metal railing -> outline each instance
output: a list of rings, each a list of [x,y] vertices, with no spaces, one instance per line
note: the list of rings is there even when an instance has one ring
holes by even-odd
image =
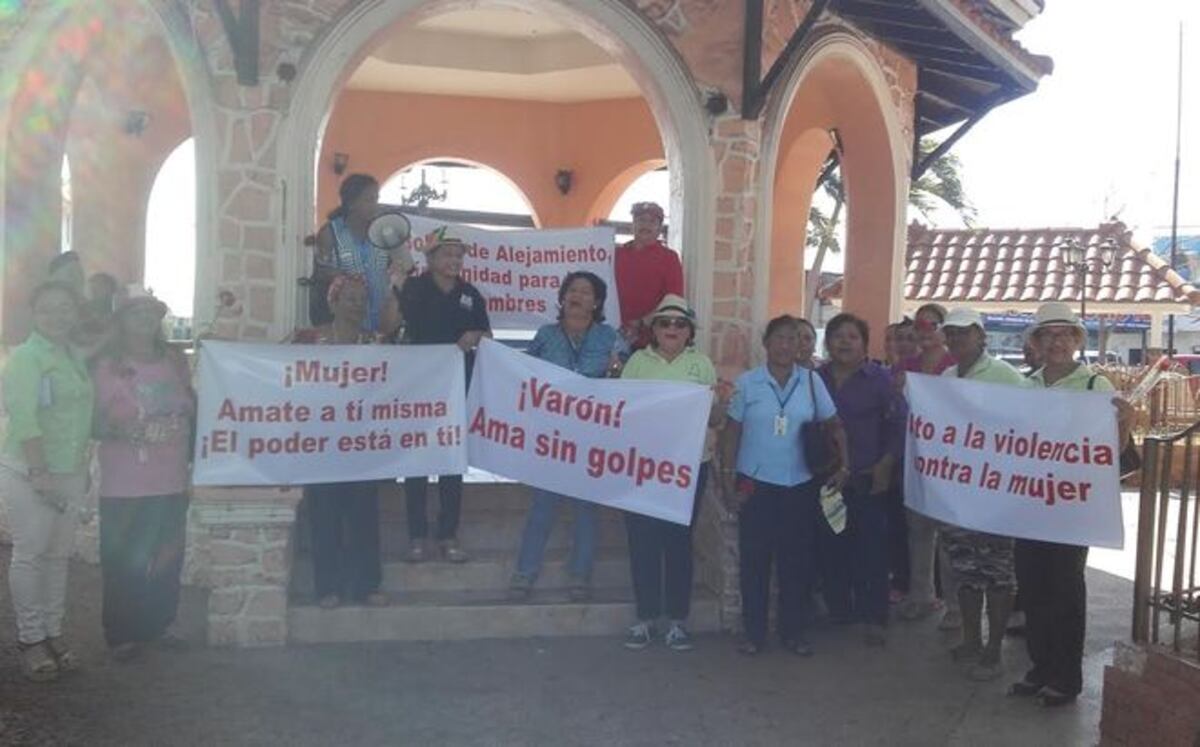
[[[1178,654],[1200,659],[1200,583],[1197,551],[1200,544],[1200,510],[1197,487],[1200,476],[1200,421],[1173,435],[1148,434],[1143,441],[1143,463],[1137,531],[1133,621],[1133,638],[1135,642],[1168,645]],[[1176,470],[1177,460],[1182,460],[1182,470]]]
[[[1158,383],[1144,400],[1134,404],[1139,413],[1134,430],[1137,435],[1152,433],[1174,433],[1185,429],[1192,424],[1200,421],[1200,376],[1191,375],[1184,367],[1174,367]],[[1127,395],[1134,389],[1146,371],[1146,367],[1106,366],[1094,368],[1108,378],[1120,394]]]

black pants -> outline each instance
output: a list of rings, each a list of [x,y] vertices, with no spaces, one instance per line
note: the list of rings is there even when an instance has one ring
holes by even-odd
[[[870,479],[859,478],[846,484],[842,491],[847,511],[847,524],[842,534],[835,534],[822,517],[816,518],[823,594],[831,615],[835,619],[882,625],[886,624],[888,612],[888,495],[870,495]]]
[[[359,602],[379,589],[381,582],[378,483],[373,481],[306,486],[305,494],[312,532],[312,551],[316,598],[335,595]]]
[[[1026,643],[1033,667],[1026,675],[1026,681],[1051,687],[1067,695],[1077,695],[1082,690],[1082,663],[1086,623],[1086,589],[1085,572],[1088,548],[1078,546],[1019,539],[1015,543],[1016,572],[1026,617]]]
[[[100,497],[100,553],[103,582],[102,622],[107,643],[112,646],[134,642],[148,642],[160,637],[175,619],[180,593],[180,582],[186,539],[187,496],[173,495],[132,498]]]
[[[456,538],[460,520],[463,485],[462,475],[443,475],[438,478],[439,506],[436,539],[440,541]],[[429,537],[429,531],[426,507],[426,497],[429,483],[427,477],[411,477],[405,479],[404,486],[405,493],[408,531],[410,539],[415,540]]]
[[[708,463],[703,463],[700,468],[697,480],[691,520],[688,526],[630,512],[625,513],[632,579],[638,620],[652,621],[664,616],[673,621],[685,621],[689,615],[693,578],[692,534],[707,479]]]
[[[778,634],[783,641],[800,639],[804,631],[807,600],[813,580],[813,563],[819,487],[816,481],[788,487],[755,481],[752,495],[739,511],[739,548],[743,622],[747,639],[759,645],[766,643],[771,571],[773,563],[779,590],[778,613]]]
[[[892,588],[902,592],[908,592],[910,587],[910,567],[908,543],[908,526],[902,484],[896,484],[889,492],[886,498],[887,530],[888,538],[888,562]]]

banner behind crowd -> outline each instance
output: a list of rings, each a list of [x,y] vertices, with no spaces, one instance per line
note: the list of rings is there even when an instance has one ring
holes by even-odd
[[[472,466],[558,493],[683,524],[689,523],[712,394],[707,388],[676,382],[589,379],[485,339],[477,356],[467,408],[467,444]]]
[[[1016,388],[953,378],[908,374],[905,391],[910,405],[905,462],[905,503],[925,515],[960,526],[1001,535],[1071,544],[1121,548],[1123,544],[1115,410],[1109,393]]]
[[[347,346],[259,345],[207,341],[200,347],[198,376],[199,392],[194,482],[200,485],[285,485],[396,478],[405,476],[460,473],[466,469],[463,441],[465,376],[462,352],[455,346]]]
[[[468,248],[462,273],[463,279],[475,285],[487,302],[487,308],[493,329],[532,329],[557,320],[559,287],[565,275],[573,271],[591,271],[605,281],[609,290],[605,310],[606,319],[616,324],[621,319],[613,273],[614,231],[609,227],[539,230],[511,230],[493,231],[451,223],[453,236],[463,239]],[[422,268],[425,260],[420,250],[431,232],[448,225],[444,222],[418,216],[408,216],[412,225],[414,257]]]

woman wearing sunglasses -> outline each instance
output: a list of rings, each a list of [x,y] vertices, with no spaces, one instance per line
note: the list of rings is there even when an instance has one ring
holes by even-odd
[[[938,523],[921,514],[908,511],[909,593],[898,611],[901,617],[912,620],[927,617],[937,608],[935,591],[934,565],[938,543]],[[897,366],[896,384],[903,389],[904,375],[909,372],[933,375],[940,375],[957,364],[947,347],[942,329],[946,316],[946,309],[935,303],[927,303],[919,308],[914,317],[914,326],[918,351],[916,355],[903,360]],[[961,617],[954,594],[947,594],[947,609],[939,627],[943,629],[958,628]],[[943,575],[949,572],[949,561],[943,557],[941,564]],[[955,588],[956,584],[943,576],[946,587]]]
[[[656,622],[664,616],[668,623],[664,641],[669,648],[678,651],[691,650],[693,641],[685,626],[689,612],[693,575],[692,544],[691,537],[705,485],[714,448],[710,437],[706,442],[697,480],[691,522],[686,526],[634,513],[625,513],[632,576],[638,620],[627,632],[625,647],[634,650],[645,648],[653,638]],[[715,368],[709,358],[692,347],[696,331],[694,313],[682,297],[668,293],[650,316],[652,339],[649,346],[634,353],[623,369],[622,378],[682,381],[713,387],[718,383]],[[724,410],[715,394],[709,420],[710,430],[724,422]]]

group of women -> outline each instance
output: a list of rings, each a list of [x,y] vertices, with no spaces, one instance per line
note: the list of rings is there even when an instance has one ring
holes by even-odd
[[[784,650],[804,657],[814,652],[806,632],[819,596],[834,623],[860,623],[867,645],[883,645],[891,600],[903,618],[921,618],[936,609],[935,581],[939,578],[948,609],[942,625],[962,629],[962,643],[952,651],[976,680],[999,676],[1000,643],[1016,588],[1021,588],[1033,668],[1011,691],[1036,696],[1047,706],[1070,702],[1079,692],[1086,595],[1083,577],[1087,549],[1000,537],[941,524],[903,509],[898,487],[906,412],[901,386],[908,372],[969,378],[998,384],[1109,391],[1112,385],[1075,361],[1084,328],[1064,304],[1043,304],[1030,339],[1044,365],[1027,378],[986,352],[986,336],[978,313],[929,305],[887,330],[888,365],[869,359],[869,325],[853,314],[839,314],[825,325],[826,361],[815,359],[816,330],[807,320],[785,315],[771,320],[762,336],[766,363],[740,375],[732,387],[719,385],[712,361],[696,349],[697,317],[681,294],[666,291],[637,325],[637,334],[623,334],[604,319],[608,287],[595,273],[571,272],[560,282],[558,319],[537,331],[528,354],[584,376],[681,381],[708,387],[714,392],[690,525],[684,526],[632,513],[624,514],[637,617],[626,632],[625,647],[643,649],[658,637],[674,651],[693,648],[687,625],[693,581],[692,533],[711,471],[726,508],[737,516],[745,655],[758,655],[767,645],[772,572],[778,586],[777,634]],[[24,671],[33,680],[48,680],[78,665],[61,629],[74,516],[87,488],[90,442],[99,441],[101,558],[104,578],[104,630],[114,655],[126,659],[149,641],[171,640],[185,543],[186,485],[195,407],[186,361],[163,338],[164,305],[145,292],[119,293],[85,307],[82,269],[74,255],[56,258],[50,279],[32,292],[33,332],[10,356],[2,381],[9,426],[0,461],[0,488],[7,501],[14,542],[10,577]],[[444,233],[425,243],[428,272],[418,275],[385,259],[366,241],[366,226],[378,205],[378,183],[357,175],[342,184],[342,203],[318,238],[316,284],[323,292],[312,313],[317,326],[297,332],[293,341],[310,344],[458,344],[464,352],[469,380],[474,349],[491,330],[484,298],[461,277],[465,245]],[[311,486],[305,492],[319,604],[329,609],[345,601],[382,606],[377,482]],[[577,602],[589,599],[596,544],[597,504],[535,489],[508,590],[514,601],[533,595],[557,508],[568,506],[575,517],[568,595]],[[458,541],[462,476],[439,476],[440,509],[433,537],[442,560],[464,563],[469,557]],[[430,559],[427,478],[405,480],[410,562]],[[635,246],[622,248],[623,271],[647,280]],[[1115,399],[1125,440],[1131,408]],[[663,265],[660,256],[647,251],[646,267]],[[667,268],[663,288],[673,287],[674,270]],[[844,527],[830,517],[844,509]],[[88,335],[79,333],[87,309]]]
[[[103,624],[106,639],[116,658],[129,658],[148,642],[179,643],[171,628],[177,608],[185,544],[188,469],[195,408],[188,367],[182,354],[167,345],[161,328],[167,307],[148,293],[136,291],[113,296],[107,314],[85,316],[84,276],[76,254],[56,257],[49,280],[34,288],[31,299],[33,329],[26,341],[12,350],[3,374],[3,399],[9,425],[0,459],[0,489],[6,501],[13,543],[9,580],[16,617],[22,668],[28,678],[43,682],[78,667],[77,657],[63,635],[68,564],[78,513],[89,485],[90,443],[98,441],[100,553],[104,583]],[[90,335],[80,339],[81,324],[91,323]]]

